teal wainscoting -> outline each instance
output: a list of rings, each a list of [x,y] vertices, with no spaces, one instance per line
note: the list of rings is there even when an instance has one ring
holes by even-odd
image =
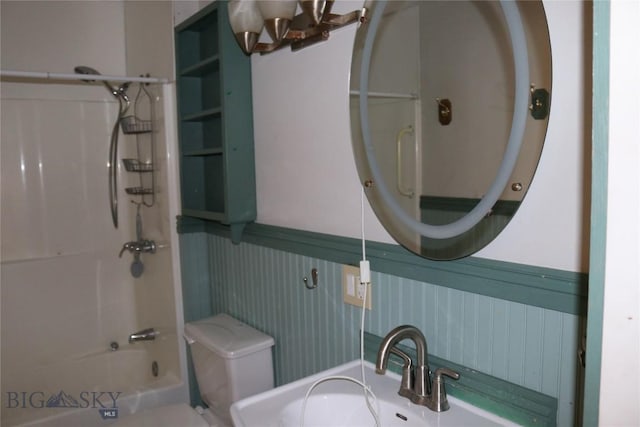
[[[213,312],[212,304],[209,269],[210,264],[208,247],[209,239],[206,233],[196,233],[198,234],[180,235],[182,280],[183,286],[183,306],[185,322],[193,321],[211,316]],[[187,364],[189,379],[190,398],[192,406],[202,405],[201,399],[196,380],[189,346],[187,346]]]
[[[187,283],[183,287],[183,305],[185,322],[189,322],[211,316],[212,312],[212,304],[211,289],[209,285],[211,281],[209,269],[210,264],[209,255],[209,240],[207,234],[201,233],[196,234],[180,235],[181,255],[181,267],[184,283]]]
[[[441,359],[433,355],[429,355],[428,363],[431,371],[435,372],[437,368],[446,367],[452,369],[461,375],[456,381],[445,378],[447,395],[453,396],[494,413],[524,426],[555,426],[557,421],[557,399],[521,386],[487,375],[476,370]],[[365,332],[364,339],[365,359],[376,364],[378,350],[383,338]],[[402,375],[402,369],[403,361],[392,354],[389,361],[388,369]],[[408,347],[403,344],[395,345],[416,361],[415,349]]]
[[[383,246],[372,249],[373,309],[367,313],[365,331],[381,337],[399,324],[412,324],[424,331],[431,355],[556,398],[558,406],[557,422],[561,427],[574,425],[578,344],[582,329],[582,316],[571,311],[579,311],[581,292],[571,292],[561,311],[471,292],[467,290],[448,286],[448,282],[461,281],[463,287],[476,280],[485,283],[492,268],[502,289],[509,280],[519,281],[512,264],[469,259],[464,266],[471,271],[467,274],[457,274],[455,264],[445,262],[424,267],[407,265],[394,274],[377,272],[377,262],[385,263]],[[292,231],[287,249],[277,249],[288,234],[285,228],[253,233],[250,225],[244,237],[246,241],[237,245],[216,228],[180,224],[185,295],[185,308],[194,307],[203,315],[207,314],[203,307],[210,303],[212,313],[226,312],[273,336],[275,340],[274,359],[276,382],[280,385],[358,357],[360,309],[342,303],[341,263],[355,263],[358,254],[348,241],[338,237],[331,250],[305,248],[305,241],[314,238],[315,233],[301,232],[304,236]],[[567,288],[581,289],[583,277],[572,273],[544,270],[542,275],[535,267],[522,266],[520,276],[554,276],[563,289],[553,291],[545,280],[540,286],[543,292],[565,292]],[[319,286],[314,290],[305,289],[303,278],[310,277],[312,267],[319,270]],[[421,271],[422,279],[407,278],[403,271],[410,276],[415,269]],[[436,283],[447,282],[442,286],[431,284],[433,276]],[[522,298],[507,292],[509,299]],[[399,260],[392,265],[403,265]]]

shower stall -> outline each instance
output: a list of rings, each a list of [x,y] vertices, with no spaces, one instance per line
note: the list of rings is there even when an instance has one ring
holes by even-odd
[[[100,425],[150,406],[188,401],[185,347],[182,337],[182,304],[178,241],[175,224],[179,201],[176,158],[172,48],[172,11],[171,2],[38,2],[2,1],[1,6],[2,55],[0,160],[1,186],[1,345],[2,426]],[[156,330],[155,340],[128,342],[129,334],[148,328]],[[134,76],[102,83],[96,69],[108,76]],[[12,73],[5,70],[39,71],[56,73]]]

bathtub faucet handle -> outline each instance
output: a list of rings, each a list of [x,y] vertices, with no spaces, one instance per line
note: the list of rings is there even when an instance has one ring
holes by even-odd
[[[123,246],[119,254],[120,259],[121,258],[124,252],[127,250],[131,252],[135,251],[135,247],[134,246],[135,242],[126,242]]]

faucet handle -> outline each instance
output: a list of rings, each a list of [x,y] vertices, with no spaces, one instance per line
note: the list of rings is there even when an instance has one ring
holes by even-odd
[[[456,380],[460,377],[459,373],[448,368],[444,367],[440,368],[437,368],[435,372],[436,380],[442,380],[442,376],[445,375]]]
[[[400,390],[398,392],[399,395],[410,398],[412,394],[413,384],[414,379],[412,361],[410,357],[405,353],[396,347],[391,347],[390,352],[398,356],[403,360],[402,375]]]
[[[456,380],[460,377],[459,373],[448,368],[442,368],[436,369],[431,389],[431,396],[430,409],[431,409],[437,412],[442,412],[449,409],[445,386],[445,382],[443,376],[447,376]]]
[[[123,246],[119,254],[120,259],[126,250],[133,251],[132,247],[132,243],[135,243],[133,242],[126,242]]]

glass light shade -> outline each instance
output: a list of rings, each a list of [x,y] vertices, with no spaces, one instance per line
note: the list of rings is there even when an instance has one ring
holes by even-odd
[[[260,34],[262,31],[264,24],[264,20],[262,16],[256,0],[231,0],[228,4],[229,21],[232,29],[235,34],[246,33],[246,32]]]
[[[295,14],[297,6],[297,0],[258,0],[258,6],[262,15],[265,20],[278,18],[292,20]]]

